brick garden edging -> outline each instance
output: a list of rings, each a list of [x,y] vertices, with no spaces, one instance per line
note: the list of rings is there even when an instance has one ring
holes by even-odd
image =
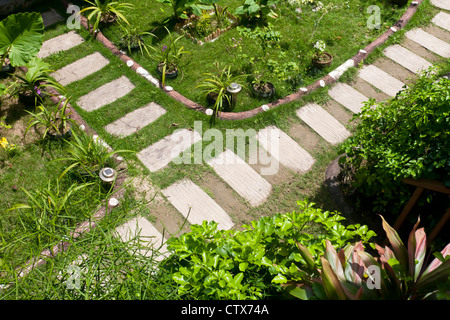
[[[347,61],[325,76],[305,88],[301,88],[296,92],[285,97],[248,111],[238,112],[220,112],[218,118],[224,120],[241,120],[253,117],[260,113],[273,109],[281,105],[297,100],[321,87],[335,83],[338,78],[348,69],[357,65],[378,47],[384,43],[392,34],[405,27],[405,26],[413,16],[417,10],[418,6],[424,1],[422,0],[412,1],[412,2],[400,19],[390,28],[384,33]],[[122,52],[107,38],[99,30],[95,38],[99,41],[115,55],[119,57],[124,63],[137,73],[144,77],[157,87],[160,82],[153,77],[135,61]],[[205,113],[207,108],[185,97],[173,89],[168,91],[166,88],[160,88],[174,99],[182,103],[188,108]],[[88,31],[87,19],[81,15],[81,25]],[[66,0],[61,1],[66,8],[71,4]]]

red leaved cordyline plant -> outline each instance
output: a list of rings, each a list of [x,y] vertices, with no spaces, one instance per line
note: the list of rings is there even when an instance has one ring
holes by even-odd
[[[350,244],[337,252],[331,243],[327,240],[325,254],[320,258],[321,264],[321,270],[317,267],[311,254],[307,248],[297,243],[311,278],[301,282],[289,283],[286,288],[289,293],[301,299],[349,299],[353,300],[362,299],[420,299],[435,298],[440,284],[447,282],[450,276],[450,243],[439,253],[435,254],[436,258],[425,268],[427,246],[426,235],[423,228],[417,229],[420,219],[415,224],[409,236],[407,246],[404,245],[397,232],[381,217],[383,226],[390,244],[384,247],[374,244],[379,256],[376,258],[364,250],[362,243]]]

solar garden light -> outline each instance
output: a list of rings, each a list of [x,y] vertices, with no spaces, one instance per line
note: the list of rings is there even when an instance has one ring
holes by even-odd
[[[227,93],[228,91],[231,95],[231,105],[234,106],[235,106],[237,100],[237,96],[240,91],[241,91],[242,87],[237,83],[231,83],[227,88]]]
[[[111,185],[112,183],[116,178],[117,174],[115,170],[111,168],[107,167],[101,169],[99,175],[101,180],[107,185]]]

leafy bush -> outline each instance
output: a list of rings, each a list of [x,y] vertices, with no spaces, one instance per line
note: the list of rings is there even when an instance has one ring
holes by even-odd
[[[439,78],[429,70],[420,76],[416,82],[385,102],[377,103],[373,100],[368,100],[360,114],[356,115],[359,121],[356,131],[343,145],[342,151],[347,154],[347,158],[343,158],[346,169],[350,171],[354,180],[351,186],[367,197],[373,197],[375,210],[383,210],[389,206],[392,213],[391,199],[397,206],[403,205],[401,200],[407,200],[409,193],[402,198],[399,190],[402,190],[401,178],[427,178],[440,180],[450,187],[450,79]]]
[[[179,285],[178,292],[183,298],[198,299],[260,299],[280,294],[281,288],[279,284],[285,283],[289,280],[301,280],[306,273],[299,271],[306,263],[296,245],[297,241],[308,248],[312,255],[318,257],[325,252],[325,239],[337,247],[342,247],[349,241],[358,239],[365,243],[376,234],[365,226],[355,225],[344,226],[342,223],[344,219],[338,212],[332,213],[314,207],[314,203],[298,202],[300,210],[285,214],[277,214],[272,217],[264,217],[252,222],[252,226],[243,226],[243,230],[218,230],[215,222],[205,222],[201,225],[191,225],[191,232],[169,240],[169,249],[176,254],[166,262],[166,269],[173,274],[173,280]]]

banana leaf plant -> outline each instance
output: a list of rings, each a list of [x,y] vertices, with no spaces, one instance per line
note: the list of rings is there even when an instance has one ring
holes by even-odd
[[[44,26],[41,14],[36,12],[24,12],[22,13],[12,14],[0,22],[0,65],[1,67],[8,57],[11,65],[15,67],[26,65],[30,60],[38,54],[43,42]]]
[[[382,217],[383,228],[386,232],[390,245],[384,247],[374,244],[379,257],[373,256],[365,250],[361,242],[347,245],[338,253],[328,240],[326,244],[326,252],[321,258],[321,270],[314,262],[314,258],[306,247],[298,244],[302,256],[306,263],[306,268],[311,277],[298,282],[290,282],[285,287],[290,294],[300,299],[306,300],[310,299],[333,300],[386,299],[423,299],[440,297],[448,293],[441,292],[440,288],[441,284],[449,283],[450,273],[450,243],[439,253],[435,253],[435,258],[430,264],[426,265],[427,247],[426,235],[423,228],[417,229],[420,219],[415,224],[409,236],[407,246],[404,245],[397,232]]]

